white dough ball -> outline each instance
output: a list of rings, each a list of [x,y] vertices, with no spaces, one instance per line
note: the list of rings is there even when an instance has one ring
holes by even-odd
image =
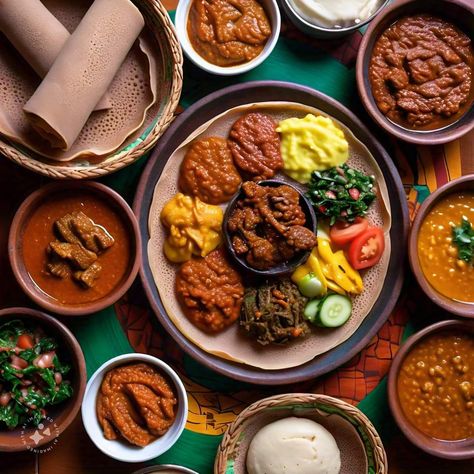
[[[306,418],[288,417],[269,424],[264,427],[255,435],[250,444],[247,455],[246,463],[248,474],[339,474],[341,465],[340,451],[334,438],[330,432],[318,423]]]

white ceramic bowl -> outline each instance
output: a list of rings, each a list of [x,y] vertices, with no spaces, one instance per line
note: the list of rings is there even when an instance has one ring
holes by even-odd
[[[193,0],[179,0],[175,18],[175,24],[178,38],[185,54],[187,58],[200,68],[210,73],[223,76],[230,76],[244,73],[249,71],[261,64],[270,54],[273,50],[277,42],[280,33],[281,23],[280,11],[278,6],[276,0],[257,0],[264,8],[270,20],[272,29],[272,33],[260,55],[259,55],[251,61],[240,65],[228,67],[223,67],[215,65],[207,61],[203,58],[195,51],[190,42],[187,30],[187,21],[189,10]]]
[[[132,474],[152,474],[163,471],[170,472],[168,471],[186,474],[199,474],[194,471],[190,469],[181,466],[173,465],[158,465],[154,466],[150,466],[139,470]]]
[[[144,462],[160,456],[172,447],[178,439],[183,431],[186,423],[188,411],[188,405],[185,387],[174,370],[164,362],[150,355],[134,353],[119,356],[112,359],[103,364],[92,376],[87,384],[81,410],[85,429],[94,444],[104,453],[114,459],[125,462]],[[117,366],[138,362],[144,362],[157,367],[159,371],[167,375],[174,384],[178,402],[178,409],[175,421],[165,435],[144,447],[134,446],[124,441],[114,440],[107,440],[104,436],[96,414],[96,399],[105,373]]]

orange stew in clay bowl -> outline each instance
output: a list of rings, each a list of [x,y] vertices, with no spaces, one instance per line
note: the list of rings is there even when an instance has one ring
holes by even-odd
[[[456,441],[474,438],[474,335],[468,331],[464,331],[460,328],[449,328],[429,334],[418,341],[405,357],[401,365],[397,380],[397,392],[400,405],[404,415],[411,424],[426,435],[437,440]]]
[[[421,224],[417,243],[418,257],[423,275],[431,286],[442,295],[454,301],[473,304],[472,310],[474,314],[474,192],[465,191],[450,194],[440,200],[428,213]]]
[[[96,311],[115,302],[126,290],[133,280],[138,268],[137,228],[135,218],[125,202],[114,192],[102,185],[94,183],[84,183],[81,187],[71,184],[50,187],[51,191],[41,189],[26,201],[19,210],[12,226],[10,237],[10,245],[17,249],[11,255],[14,272],[21,285],[36,302],[48,309],[63,314],[85,314]]]
[[[272,32],[270,21],[262,5],[256,0],[193,0],[187,20],[187,31],[190,42],[195,51],[204,59],[215,66],[230,67],[253,61],[262,52]]]

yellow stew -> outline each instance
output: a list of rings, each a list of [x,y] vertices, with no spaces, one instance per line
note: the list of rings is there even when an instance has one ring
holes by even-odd
[[[443,295],[454,300],[470,303],[474,303],[474,266],[460,259],[457,246],[453,243],[452,234],[454,227],[460,226],[463,218],[467,218],[474,225],[474,193],[466,193],[452,194],[446,197],[433,208],[426,217],[421,226],[418,239],[418,252],[421,268],[427,280],[433,288]]]

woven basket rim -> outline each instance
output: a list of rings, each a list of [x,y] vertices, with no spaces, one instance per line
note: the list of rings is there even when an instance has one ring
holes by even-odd
[[[169,93],[169,99],[157,121],[144,139],[130,150],[115,151],[104,156],[102,162],[88,166],[78,165],[70,165],[64,166],[47,163],[32,158],[18,149],[9,139],[0,135],[0,153],[21,166],[32,171],[54,179],[94,179],[114,172],[134,162],[150,150],[175,118],[174,114],[180,99],[183,81],[183,55],[174,26],[165,8],[159,0],[134,0],[136,4],[147,10],[144,14],[147,25],[157,40],[156,25],[162,29],[167,40],[167,49],[171,51],[172,67],[171,87]],[[113,160],[107,161],[113,156]]]
[[[228,427],[218,448],[214,466],[214,474],[225,474],[229,456],[237,445],[246,423],[250,419],[258,413],[266,409],[291,404],[310,404],[319,403],[329,405],[339,409],[347,413],[358,421],[359,425],[363,430],[369,442],[373,449],[373,455],[376,468],[375,474],[388,474],[388,462],[385,450],[381,439],[375,428],[367,416],[356,407],[344,401],[337,398],[322,394],[306,393],[287,393],[268,397],[255,402],[243,410]]]

